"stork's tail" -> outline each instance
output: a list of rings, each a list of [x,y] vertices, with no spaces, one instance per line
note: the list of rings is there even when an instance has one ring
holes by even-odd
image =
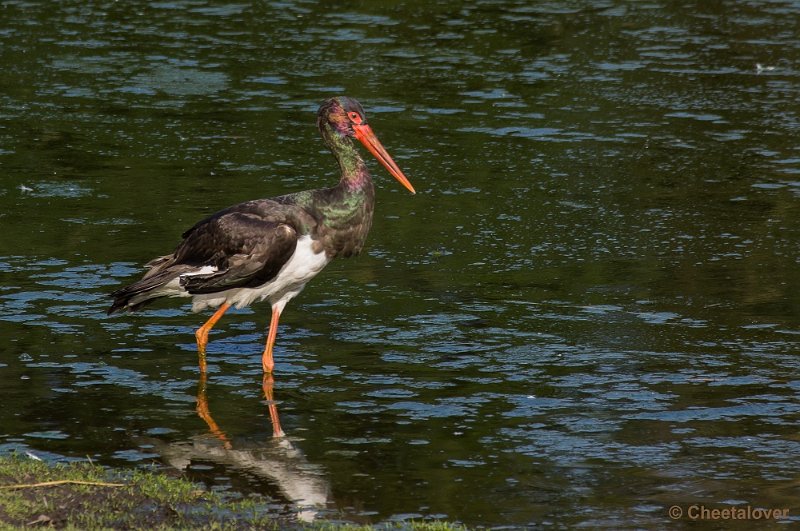
[[[196,269],[195,267],[185,264],[170,263],[172,256],[158,258],[147,264],[151,268],[141,280],[110,293],[114,300],[107,313],[110,315],[117,312],[135,311],[156,299],[167,296],[179,296],[187,294],[181,287],[179,279],[181,275]]]

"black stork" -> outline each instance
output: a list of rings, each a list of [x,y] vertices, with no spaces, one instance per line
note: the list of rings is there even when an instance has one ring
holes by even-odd
[[[322,137],[339,164],[341,177],[337,186],[299,192],[268,199],[251,200],[226,208],[200,221],[182,234],[183,240],[171,254],[154,259],[147,264],[149,269],[142,279],[111,294],[114,301],[108,312],[133,311],[160,297],[192,297],[194,312],[216,307],[215,313],[195,332],[201,373],[206,373],[206,349],[209,331],[232,305],[240,308],[261,300],[268,300],[272,308],[271,321],[262,360],[265,375],[273,373],[273,350],[280,315],[287,303],[301,292],[307,282],[321,271],[333,258],[354,256],[361,251],[372,223],[375,195],[371,176],[352,139],[358,139],[404,187],[414,194],[414,188],[373,133],[362,107],[356,100],[348,97],[335,97],[324,102],[318,110],[317,124]]]

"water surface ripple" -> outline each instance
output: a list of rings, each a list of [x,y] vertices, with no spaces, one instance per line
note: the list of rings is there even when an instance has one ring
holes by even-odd
[[[293,512],[304,521],[323,515],[357,523],[442,518],[482,527],[664,527],[670,506],[788,508],[791,521],[799,521],[800,423],[800,76],[797,2],[749,0],[723,3],[508,1],[319,4],[300,0],[219,5],[205,0],[35,3],[13,0],[2,2],[0,106],[0,338],[0,452],[26,451],[54,460],[90,458],[106,465],[176,467],[214,490],[263,495],[273,510]],[[332,264],[286,310],[277,344],[274,391],[288,439],[272,441],[258,362],[269,311],[262,305],[227,315],[211,336],[209,381],[199,381],[193,332],[204,318],[176,300],[130,316],[107,318],[108,292],[138,276],[145,261],[170,250],[197,219],[231,203],[332,184],[336,168],[313,128],[318,102],[342,92],[361,100],[377,133],[420,192],[411,198],[372,162],[378,189],[376,220],[364,256]],[[215,432],[194,412],[200,394],[222,431]]]

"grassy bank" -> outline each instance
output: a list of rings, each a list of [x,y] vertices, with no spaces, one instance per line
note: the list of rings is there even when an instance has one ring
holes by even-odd
[[[266,502],[258,498],[228,499],[188,481],[152,471],[111,470],[89,463],[50,464],[25,457],[0,457],[0,529],[10,529],[37,526],[76,529],[208,529],[213,530],[236,529],[328,529],[368,530],[372,528],[324,522],[302,525],[271,512]],[[403,524],[403,528],[425,531],[448,531],[462,528],[444,522]]]

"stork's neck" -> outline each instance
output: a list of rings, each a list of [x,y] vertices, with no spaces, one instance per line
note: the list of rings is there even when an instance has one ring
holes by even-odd
[[[325,142],[331,150],[339,165],[341,174],[339,186],[350,192],[355,192],[373,187],[371,177],[366,165],[357,148],[354,144],[351,139],[335,132],[327,125],[321,129],[322,136]]]
[[[374,187],[365,163],[353,142],[347,137],[332,130],[327,123],[319,127],[323,137],[339,165],[342,174],[339,183],[331,188],[312,190],[306,200],[295,199],[310,211],[318,222],[312,232],[312,238],[320,242],[329,257],[341,256],[345,257],[360,253],[371,225],[374,206]]]

